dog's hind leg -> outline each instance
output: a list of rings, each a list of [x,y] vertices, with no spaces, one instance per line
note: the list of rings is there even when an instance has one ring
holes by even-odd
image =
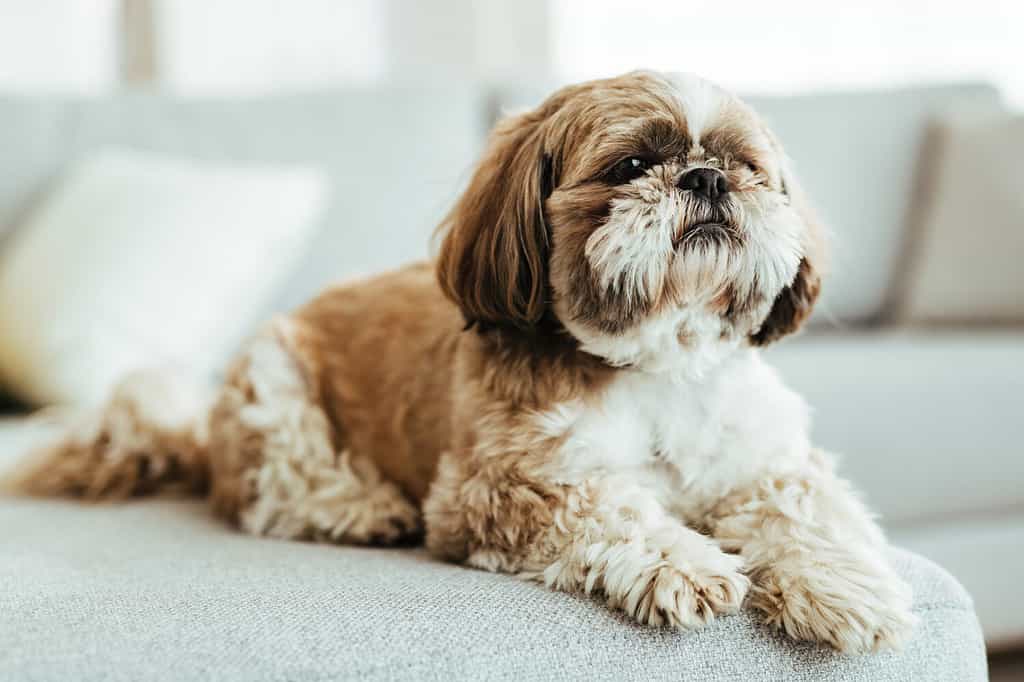
[[[419,535],[421,526],[419,509],[391,482],[383,478],[372,460],[344,447],[344,437],[331,422],[320,401],[315,369],[303,359],[294,340],[294,323],[284,318],[253,340],[233,366],[210,416],[210,443],[213,505],[218,512],[236,521],[246,532],[273,537],[347,543],[391,543]]]

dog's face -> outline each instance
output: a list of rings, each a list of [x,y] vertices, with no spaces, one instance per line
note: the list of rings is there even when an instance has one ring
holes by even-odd
[[[818,293],[821,234],[806,208],[779,145],[754,112],[735,97],[696,77],[635,73],[561,89],[535,110],[500,123],[469,187],[448,218],[439,261],[439,278],[446,293],[460,306],[469,323],[530,328],[545,318],[556,318],[587,350],[618,364],[636,363],[645,352],[643,338],[664,352],[664,337],[684,347],[697,333],[762,345],[796,329],[807,315]]]

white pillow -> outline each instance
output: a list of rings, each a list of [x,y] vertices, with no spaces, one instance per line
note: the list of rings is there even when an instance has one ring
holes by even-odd
[[[298,167],[252,167],[167,158],[146,153],[110,150],[76,164],[47,200],[21,225],[0,255],[0,380],[21,398],[36,403],[92,404],[101,400],[114,381],[126,371],[155,364],[184,363],[201,373],[213,372],[233,349],[305,249],[325,202],[327,181],[318,170]]]

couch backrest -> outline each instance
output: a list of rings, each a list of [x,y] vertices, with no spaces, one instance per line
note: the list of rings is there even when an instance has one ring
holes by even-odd
[[[7,222],[68,161],[105,146],[113,145],[220,160],[307,163],[325,168],[334,179],[332,203],[306,261],[273,308],[287,308],[303,300],[333,279],[375,271],[426,255],[430,233],[464,181],[481,144],[491,112],[532,106],[546,94],[546,88],[501,92],[487,97],[468,86],[436,89],[377,88],[276,96],[243,100],[183,100],[148,94],[121,95],[91,100],[0,97],[0,226]],[[951,109],[999,110],[1002,106],[997,91],[982,83],[877,91],[749,98],[780,136],[819,211],[834,233],[833,267],[816,320],[855,323],[878,319],[889,299],[911,207],[920,149],[928,120]]]
[[[483,99],[469,86],[444,89],[385,88],[344,90],[237,100],[182,100],[151,94],[128,94],[85,100],[0,96],[0,226],[10,223],[36,193],[56,177],[69,161],[108,146],[126,147],[202,159],[307,164],[325,169],[333,179],[331,202],[320,232],[302,265],[273,308],[288,308],[304,300],[327,283],[340,278],[373,272],[427,255],[430,233],[457,193],[476,156],[485,127]]]

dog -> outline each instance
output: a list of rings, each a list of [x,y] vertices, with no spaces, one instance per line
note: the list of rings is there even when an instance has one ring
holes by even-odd
[[[329,289],[302,308],[272,321],[241,350],[212,398],[191,394],[166,375],[125,380],[101,412],[32,456],[9,485],[22,493],[110,500],[176,488],[209,496],[216,513],[250,534],[338,543],[398,543],[422,537],[433,556],[542,583],[556,590],[597,595],[641,624],[695,628],[746,605],[795,639],[826,643],[846,653],[899,648],[913,631],[910,588],[886,563],[884,535],[850,486],[835,474],[831,456],[811,446],[808,407],[761,359],[758,349],[800,328],[819,294],[826,241],[778,141],[753,110],[736,97],[695,76],[636,72],[561,88],[535,109],[500,121],[464,193],[440,227],[437,260]]]

